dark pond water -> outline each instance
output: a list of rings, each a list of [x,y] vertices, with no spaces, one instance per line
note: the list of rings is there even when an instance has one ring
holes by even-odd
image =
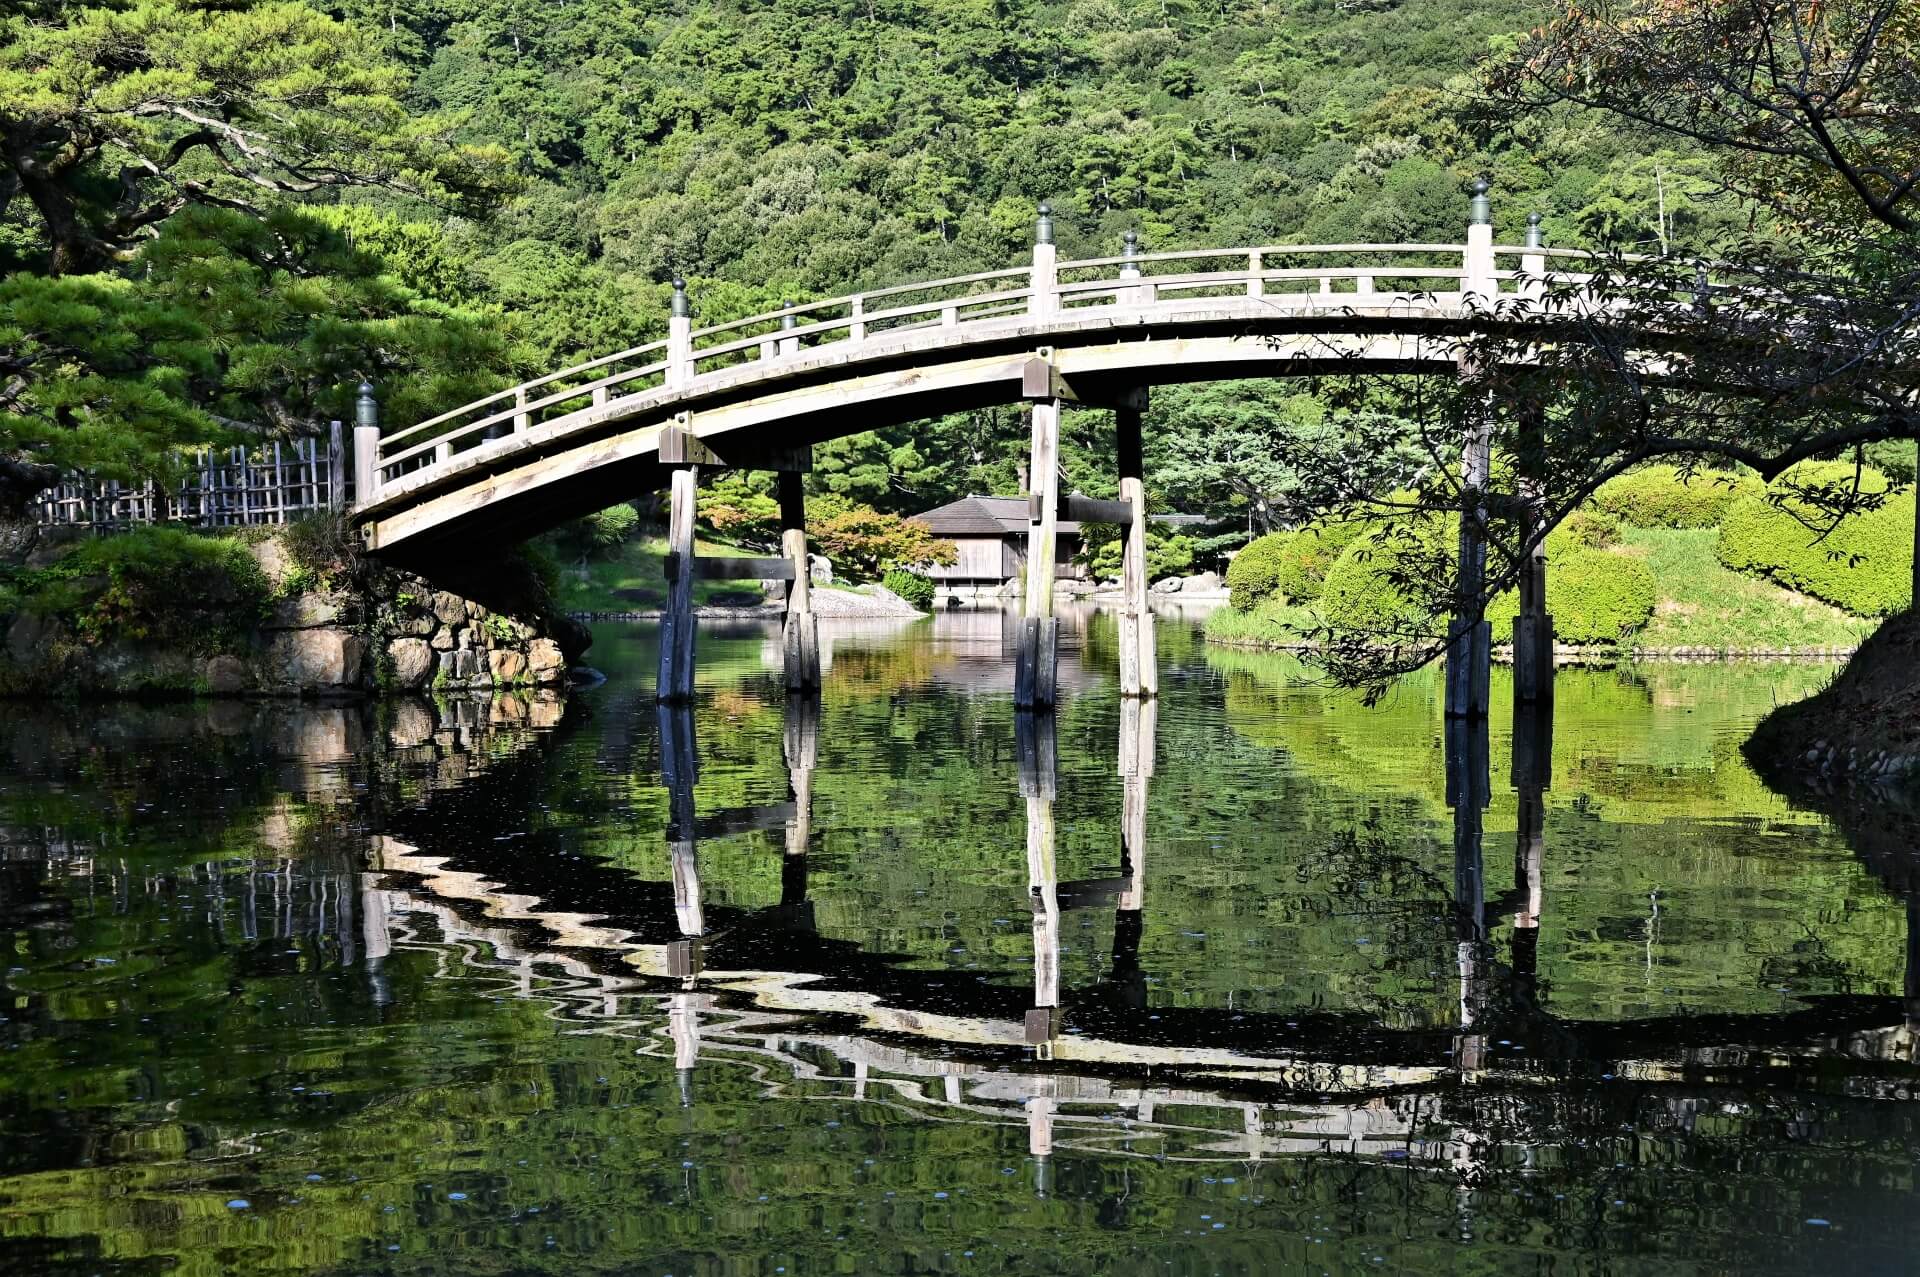
[[[1374,710],[1301,684],[1287,659],[1204,650],[1187,627],[1164,621],[1162,700],[1142,712],[1121,705],[1109,618],[1070,624],[1054,720],[1016,722],[999,617],[969,612],[896,628],[835,631],[819,706],[786,705],[769,634],[704,632],[699,702],[689,715],[655,711],[650,630],[603,628],[592,658],[609,680],[560,704],[516,699],[377,707],[0,707],[0,1270],[9,1273],[1469,1273],[1910,1271],[1920,1234],[1913,1196],[1920,1148],[1905,846],[1804,810],[1765,789],[1737,755],[1751,721],[1830,675],[1814,666],[1664,666],[1561,673],[1552,726],[1513,717],[1501,682],[1488,738],[1448,737],[1431,682],[1412,680]]]

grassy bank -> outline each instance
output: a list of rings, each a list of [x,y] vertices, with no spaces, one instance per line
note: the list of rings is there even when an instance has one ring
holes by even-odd
[[[1659,592],[1654,613],[1646,627],[1633,637],[1632,645],[1649,649],[1704,648],[1720,651],[1831,649],[1856,647],[1879,622],[1852,616],[1830,604],[1724,567],[1715,554],[1716,529],[1627,528],[1623,535],[1624,544],[1647,557]]]
[[[1726,568],[1715,555],[1716,529],[1627,528],[1622,531],[1622,549],[1647,561],[1657,586],[1652,618],[1621,645],[1624,650],[1667,651],[1683,649],[1733,653],[1844,650],[1858,645],[1879,622],[1854,616],[1816,599]],[[1303,635],[1320,623],[1315,607],[1268,599],[1247,612],[1222,607],[1206,620],[1207,640],[1223,646],[1282,648],[1300,645]]]

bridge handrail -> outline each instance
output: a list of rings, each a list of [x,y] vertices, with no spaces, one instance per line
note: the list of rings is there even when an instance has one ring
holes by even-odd
[[[543,408],[589,396],[596,390],[609,388],[656,373],[664,373],[669,366],[664,360],[627,370],[582,386],[567,388],[538,400],[516,401],[507,409],[462,425],[453,430],[427,438],[396,453],[386,453],[384,446],[400,436],[385,436],[378,463],[381,469],[386,469],[476,433],[505,423]],[[467,407],[472,407],[491,400],[483,400]]]
[[[653,351],[665,351],[669,343],[665,340],[658,340],[622,351],[596,358],[504,389],[382,437],[383,444],[393,442],[446,422],[483,405],[507,398],[569,376],[622,361]]]

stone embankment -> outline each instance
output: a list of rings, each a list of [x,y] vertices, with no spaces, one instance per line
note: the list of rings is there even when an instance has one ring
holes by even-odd
[[[283,536],[269,533],[244,542],[265,583],[232,590],[231,611],[257,619],[224,626],[205,624],[208,597],[179,604],[181,624],[165,626],[166,638],[134,628],[106,632],[81,609],[24,608],[0,619],[0,692],[16,696],[143,697],[191,695],[348,698],[388,692],[474,691],[558,687],[588,644],[583,627],[526,602],[539,592],[508,586],[492,606],[414,576],[358,561],[321,574],[296,561]],[[48,550],[22,564],[29,571],[55,560]]]

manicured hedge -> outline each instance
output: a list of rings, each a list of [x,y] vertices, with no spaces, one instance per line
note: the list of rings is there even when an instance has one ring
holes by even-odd
[[[1716,548],[1721,562],[1732,569],[1758,575],[1826,601],[1858,616],[1888,616],[1911,604],[1915,510],[1912,490],[1896,494],[1877,510],[1850,517],[1824,538],[1791,513],[1797,502],[1780,494],[1783,485],[1850,481],[1854,470],[1850,463],[1827,462],[1796,467],[1772,486],[1776,500],[1753,497],[1738,503],[1722,522]],[[1862,484],[1868,490],[1885,491],[1887,481],[1875,471],[1867,471]],[[1817,514],[1802,507],[1801,514],[1817,522]]]
[[[1592,507],[1629,525],[1643,527],[1700,528],[1718,525],[1732,506],[1744,499],[1760,495],[1763,486],[1754,476],[1723,471],[1698,470],[1684,483],[1676,466],[1656,463],[1610,480],[1599,488],[1592,501]]]
[[[1336,524],[1268,534],[1252,541],[1230,562],[1226,579],[1233,608],[1248,612],[1269,599],[1278,598],[1296,604],[1318,599],[1326,572],[1361,531],[1355,524]]]
[[[1397,550],[1393,541],[1372,532],[1355,538],[1328,569],[1323,579],[1319,605],[1321,614],[1331,627],[1389,637],[1445,631],[1446,619],[1428,617],[1401,592],[1388,576]]]
[[[1547,605],[1558,641],[1584,645],[1617,643],[1646,624],[1652,615],[1657,598],[1652,570],[1642,558],[1626,553],[1589,549],[1549,555]],[[1510,591],[1494,599],[1487,612],[1496,642],[1510,642],[1518,604],[1517,593]]]
[[[935,600],[936,588],[934,582],[927,576],[904,569],[894,568],[884,574],[882,585],[916,608],[924,611],[931,608]]]

